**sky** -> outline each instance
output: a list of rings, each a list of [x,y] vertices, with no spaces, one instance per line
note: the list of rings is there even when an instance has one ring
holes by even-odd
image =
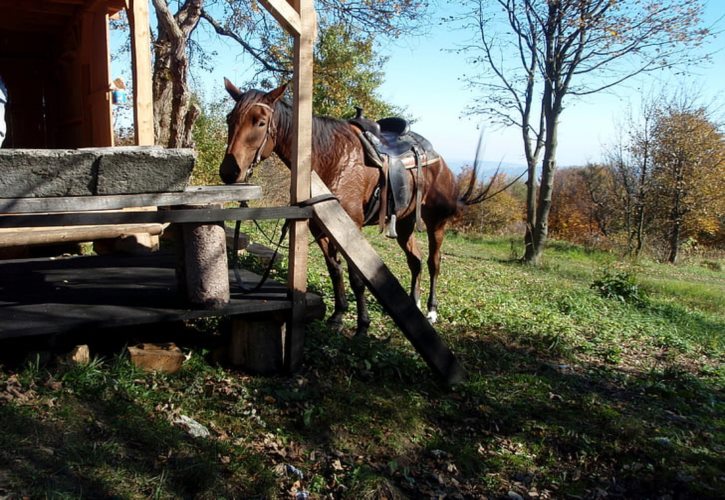
[[[467,69],[466,56],[448,50],[465,41],[469,35],[452,30],[449,25],[441,24],[433,27],[429,35],[400,41],[389,48],[385,82],[379,94],[388,101],[407,108],[416,119],[415,130],[429,139],[444,158],[451,164],[473,160],[481,127],[484,133],[482,156],[487,162],[525,164],[520,130],[516,128],[503,129],[486,125],[483,120],[464,116],[464,111],[474,97],[459,79]],[[656,78],[652,75],[616,89],[615,93],[602,93],[582,99],[566,101],[560,122],[558,164],[562,166],[579,166],[600,160],[606,147],[614,141],[618,125],[626,114],[628,106],[636,106],[639,102],[640,88],[649,91],[680,85],[680,81],[669,73]],[[711,63],[699,68],[690,68],[694,74],[689,80],[701,91],[706,102],[718,95],[721,102],[725,99],[725,36],[721,35],[709,48],[719,51]],[[710,0],[705,13],[705,23],[711,23],[725,16],[725,0]],[[442,18],[451,5],[439,7],[435,15]],[[725,29],[721,19],[720,30]]]
[[[515,128],[504,129],[484,124],[481,118],[465,117],[465,111],[474,96],[459,78],[467,71],[466,56],[451,51],[471,35],[451,29],[450,25],[434,22],[425,36],[409,37],[381,44],[380,53],[389,58],[384,68],[385,80],[379,92],[383,99],[405,109],[415,120],[413,129],[428,139],[453,168],[473,161],[479,135],[483,129],[482,159],[488,163],[524,165],[520,131]],[[606,147],[614,142],[618,125],[626,115],[628,107],[637,106],[642,92],[657,92],[659,88],[673,88],[682,85],[682,81],[668,73],[656,77],[652,75],[617,88],[614,93],[601,93],[581,99],[567,101],[560,122],[558,161],[559,166],[577,166],[601,160]],[[193,77],[208,97],[223,95],[223,76],[242,86],[253,63],[234,42],[221,40],[208,30],[197,32],[199,42],[215,49],[217,54],[211,62],[212,71],[195,71]],[[720,35],[708,48],[717,51],[712,62],[690,70],[694,73],[686,81],[694,85],[706,102],[713,100],[725,101],[725,35]],[[705,13],[705,23],[710,24],[719,19],[719,30],[725,30],[725,0],[709,0]],[[441,2],[432,15],[434,21],[443,17],[453,8],[450,2]],[[126,67],[118,70],[128,79]],[[118,45],[119,41],[112,39],[112,43]]]

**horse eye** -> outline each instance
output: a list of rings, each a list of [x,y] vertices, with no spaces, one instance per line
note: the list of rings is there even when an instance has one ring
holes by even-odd
[[[262,128],[263,127],[266,125],[264,121],[263,120],[258,123],[258,127]]]

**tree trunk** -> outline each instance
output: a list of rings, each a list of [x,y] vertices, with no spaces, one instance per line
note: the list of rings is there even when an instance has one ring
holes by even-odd
[[[539,193],[536,221],[533,234],[533,243],[530,258],[525,257],[525,261],[530,264],[539,265],[548,236],[548,219],[551,207],[552,201],[554,179],[556,168],[556,138],[554,142],[549,144],[545,151],[542,167],[542,178]],[[555,126],[552,135],[556,137],[556,128]]]
[[[537,189],[536,166],[535,159],[530,159],[528,166],[528,175],[526,184],[527,188],[526,199],[526,216],[525,245],[524,262],[531,262],[533,254],[534,242],[534,231],[536,224],[536,218],[537,208],[536,201]]]
[[[668,259],[668,262],[672,264],[676,264],[678,258],[680,239],[681,229],[681,225],[679,220],[673,221],[673,225],[670,238],[670,247]]]
[[[638,189],[635,210],[636,210],[635,231],[636,245],[634,251],[634,256],[638,258],[643,248],[645,212],[645,208],[647,192],[649,155],[649,141],[645,140],[644,144],[642,164],[640,170],[640,175],[638,181]]]
[[[191,0],[174,16],[169,10],[166,0],[153,0],[158,22],[158,31],[154,46],[155,56],[153,80],[155,134],[156,144],[172,148],[193,147],[192,129],[194,124],[200,113],[199,108],[191,102],[191,95],[188,85],[189,58],[187,49],[189,37],[197,25],[201,15],[202,0]]]
[[[682,192],[679,186],[681,178],[678,171],[677,181],[678,181],[674,194],[673,204],[671,212],[671,221],[672,225],[670,234],[668,262],[672,264],[677,263],[680,241],[682,222],[682,215],[681,206]]]
[[[548,234],[548,219],[552,202],[554,178],[556,167],[556,155],[558,143],[558,119],[561,109],[561,103],[554,97],[554,89],[547,83],[542,101],[545,112],[545,130],[544,153],[542,168],[541,181],[536,209],[535,222],[532,226],[531,244],[527,246],[523,261],[528,264],[538,265],[546,243]],[[531,225],[529,220],[527,225]]]

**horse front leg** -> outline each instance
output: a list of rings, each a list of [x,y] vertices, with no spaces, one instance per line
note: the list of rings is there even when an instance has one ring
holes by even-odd
[[[331,281],[334,295],[334,309],[332,315],[328,318],[327,323],[333,331],[341,331],[343,317],[348,308],[348,304],[345,290],[343,268],[339,258],[337,249],[331,241],[326,237],[319,237],[318,243],[322,251]]]
[[[370,321],[367,303],[365,295],[365,285],[361,275],[349,265],[348,266],[350,283],[355,297],[357,309],[357,326],[355,336],[365,336],[369,330]]]

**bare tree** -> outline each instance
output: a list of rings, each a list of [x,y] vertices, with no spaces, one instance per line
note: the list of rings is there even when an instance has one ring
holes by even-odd
[[[528,170],[527,189],[527,223],[524,262],[535,264],[539,262],[548,234],[548,218],[552,199],[558,140],[558,127],[567,96],[582,96],[611,89],[635,76],[667,67],[683,65],[699,57],[692,48],[702,44],[712,33],[701,25],[702,1],[657,0],[468,0],[463,3],[469,10],[461,16],[450,19],[475,34],[475,39],[461,50],[470,54],[476,73],[463,76],[470,86],[482,93],[469,112],[484,115],[501,124],[520,128]],[[541,182],[538,186],[537,166],[541,158]]]
[[[652,219],[650,198],[653,187],[652,172],[653,127],[664,98],[665,97],[647,97],[642,100],[641,109],[636,113],[630,109],[625,120],[619,126],[620,136],[617,142],[606,154],[608,162],[621,189],[621,208],[627,233],[627,254],[637,257],[643,251],[647,222]]]

